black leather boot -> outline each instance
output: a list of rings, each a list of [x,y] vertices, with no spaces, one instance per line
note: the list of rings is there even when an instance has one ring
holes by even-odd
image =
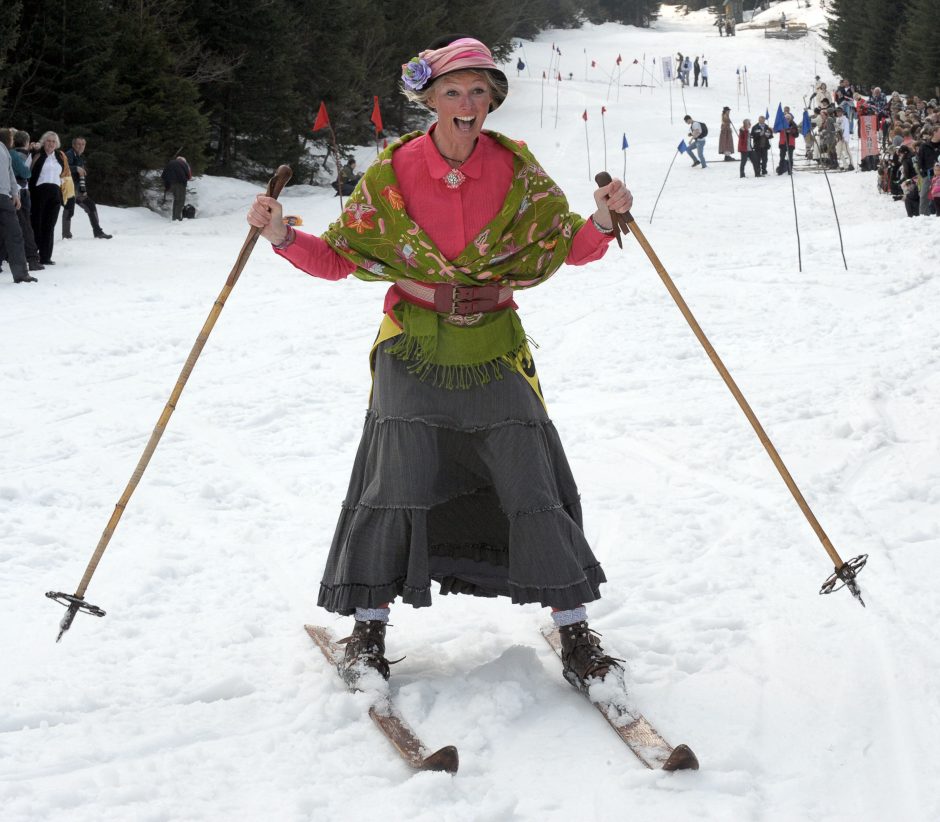
[[[603,680],[611,670],[622,670],[621,660],[611,657],[605,653],[600,644],[599,634],[590,629],[586,620],[559,629],[562,648],[563,675],[571,685],[585,691],[593,680],[598,681]]]
[[[387,681],[390,675],[388,660],[384,657],[386,624],[379,620],[360,621],[356,620],[352,635],[339,641],[345,645],[345,657],[339,668],[339,673],[348,685],[353,686],[364,672],[364,668],[377,671]]]

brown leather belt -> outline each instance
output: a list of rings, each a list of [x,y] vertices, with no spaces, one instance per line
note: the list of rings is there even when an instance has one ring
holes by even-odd
[[[429,284],[410,280],[401,280],[395,283],[395,288],[401,297],[407,301],[436,312],[454,317],[465,317],[498,311],[510,306],[513,301],[513,293],[511,288],[494,284],[479,286],[454,285],[446,283]]]

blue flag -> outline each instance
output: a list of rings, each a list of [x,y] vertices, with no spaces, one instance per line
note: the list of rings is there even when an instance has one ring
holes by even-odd
[[[685,153],[688,151],[688,147],[683,138],[680,142],[677,148],[678,152]]]
[[[736,75],[740,75],[740,68],[736,68]]]
[[[778,103],[778,109],[775,118],[773,129],[773,131],[778,132],[785,130],[787,126],[783,110],[782,103]]]
[[[627,138],[625,132],[623,135],[622,146],[622,150],[625,150],[629,146]]]
[[[767,109],[765,109],[765,120],[769,120],[770,117],[769,112],[769,108]]]
[[[808,111],[804,110],[803,115],[801,127],[801,134],[805,137],[812,129],[812,124],[809,116]]]

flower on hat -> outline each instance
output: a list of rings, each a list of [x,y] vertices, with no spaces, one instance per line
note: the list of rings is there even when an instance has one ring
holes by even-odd
[[[407,63],[402,66],[402,82],[405,87],[412,91],[419,91],[424,88],[431,76],[432,71],[431,67],[427,61],[420,57],[414,57]]]

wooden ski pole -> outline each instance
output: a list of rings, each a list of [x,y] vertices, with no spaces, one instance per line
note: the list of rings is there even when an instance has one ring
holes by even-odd
[[[617,243],[622,249],[621,232],[628,232],[633,235],[656,270],[668,291],[754,430],[802,512],[834,564],[835,572],[825,582],[819,593],[831,593],[840,581],[864,607],[864,603],[855,578],[867,562],[867,555],[861,555],[845,562],[841,558],[813,513],[767,434],[742,393],[711,344],[667,272],[629,211],[624,214],[611,212]],[[595,181],[600,188],[611,183],[611,176],[605,172],[596,174]]]
[[[60,641],[64,633],[69,629],[76,614],[81,611],[100,617],[106,615],[103,610],[86,602],[84,596],[94,573],[133,494],[159,443],[191,373],[221,312],[228,297],[235,285],[260,235],[260,230],[253,226],[249,231],[238,257],[199,334],[183,367],[169,399],[133,472],[106,526],[74,594],[70,595],[60,592],[47,592],[46,596],[66,606],[67,611],[60,623],[60,631],[56,641]],[[281,165],[267,184],[267,196],[277,198],[293,173],[289,166]]]

